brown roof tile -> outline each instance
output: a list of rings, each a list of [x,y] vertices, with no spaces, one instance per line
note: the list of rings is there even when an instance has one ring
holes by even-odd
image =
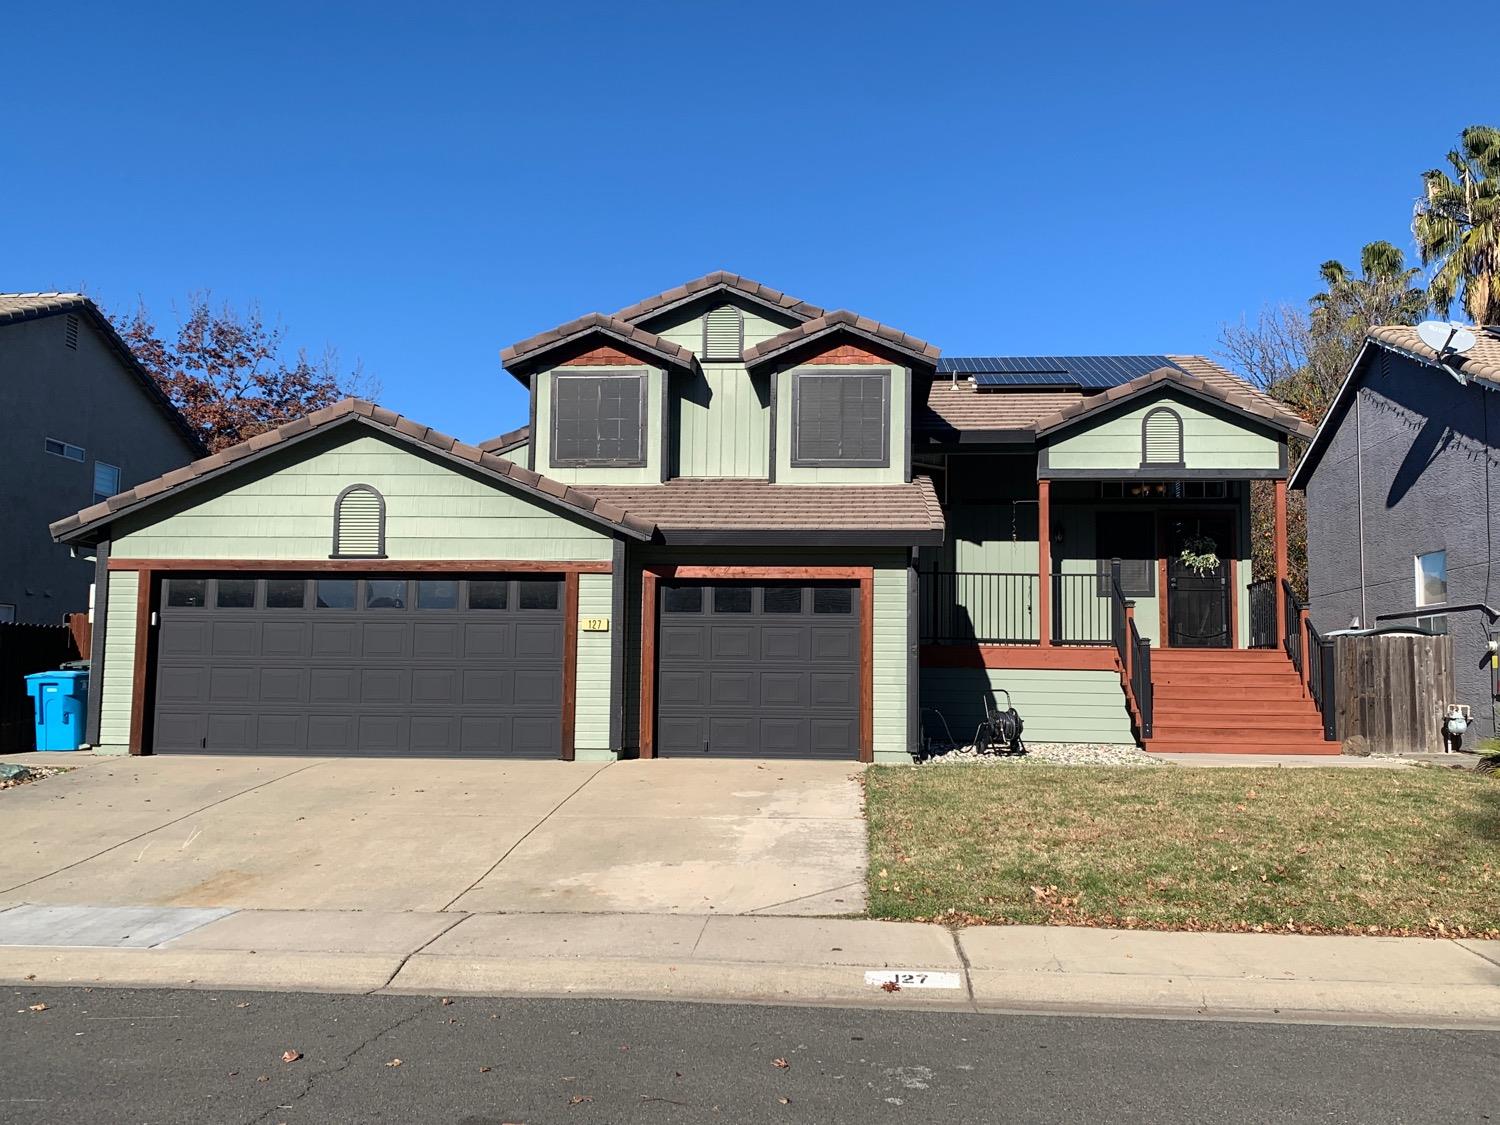
[[[1500,385],[1500,329],[1475,328],[1476,342],[1470,350],[1460,356],[1451,356],[1446,362],[1465,375],[1493,385]],[[1369,336],[1378,343],[1429,363],[1436,363],[1438,354],[1422,342],[1414,326],[1375,326],[1370,331]]]
[[[1031,431],[1038,421],[1083,398],[1082,392],[1060,391],[979,391],[967,379],[954,382],[938,380],[933,382],[925,406],[914,406],[913,428],[918,432],[937,434],[943,431]]]
[[[479,448],[487,452],[499,454],[504,454],[529,441],[530,437],[530,426],[526,425],[480,443]]]
[[[1131,398],[1162,384],[1177,386],[1222,403],[1244,413],[1259,417],[1276,426],[1304,437],[1310,437],[1314,429],[1298,415],[1266,396],[1254,394],[1249,386],[1231,375],[1228,382],[1218,378],[1212,382],[1174,367],[1161,367],[1145,375],[1109,389],[1100,394],[1084,397],[1037,421],[1036,432],[1042,434]]]
[[[617,518],[598,515],[594,496],[533,473],[504,458],[458,443],[452,438],[363,400],[346,399],[170,472],[53,523],[50,529],[55,540],[69,537],[163,495],[192,484],[229,467],[257,452],[309,436],[323,428],[353,419],[417,443],[441,455],[472,464],[578,512],[647,538],[654,532],[650,520],[626,511]]]
[[[601,334],[627,346],[660,359],[670,365],[691,367],[695,357],[690,350],[618,318],[594,312],[512,345],[501,351],[501,363],[523,380],[545,355],[561,347],[569,346],[593,334]]]
[[[783,355],[823,336],[840,333],[850,333],[900,353],[928,366],[934,365],[940,356],[940,349],[917,338],[846,310],[835,310],[747,348],[743,354],[746,366],[753,366]]]
[[[856,485],[787,485],[752,479],[680,478],[658,485],[620,486],[591,486],[589,491],[606,504],[617,505],[636,516],[648,519],[668,536],[675,531],[719,531],[894,532],[906,532],[918,537],[942,533],[945,521],[930,478],[918,477],[910,484]]]
[[[623,321],[634,322],[668,310],[685,302],[714,291],[733,292],[802,319],[811,319],[823,315],[825,310],[739,275],[719,270],[638,302],[616,312],[614,316]]]

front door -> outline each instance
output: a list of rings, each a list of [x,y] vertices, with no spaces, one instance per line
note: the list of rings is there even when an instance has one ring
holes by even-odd
[[[1229,561],[1232,556],[1232,524],[1227,516],[1173,516],[1167,523],[1167,603],[1168,643],[1171,647],[1222,648],[1231,646]]]

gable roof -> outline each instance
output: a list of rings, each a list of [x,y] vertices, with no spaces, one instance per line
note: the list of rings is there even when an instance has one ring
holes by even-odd
[[[570,347],[593,335],[599,335],[660,360],[666,365],[691,369],[696,357],[690,350],[618,318],[594,312],[509,346],[501,351],[501,364],[524,383],[548,355],[560,349]]]
[[[1042,436],[1067,427],[1119,404],[1149,393],[1160,387],[1166,386],[1222,406],[1279,430],[1305,437],[1311,437],[1313,428],[1292,411],[1264,401],[1248,393],[1250,387],[1229,388],[1188,373],[1176,367],[1164,367],[1096,395],[1082,398],[1037,421],[1035,427],[1037,434]]]
[[[164,498],[213,479],[264,454],[286,448],[346,424],[364,426],[491,479],[520,494],[604,527],[643,540],[652,538],[654,525],[607,501],[542,476],[493,453],[486,452],[364,400],[346,399],[139,485],[50,525],[53,539],[68,543],[92,543],[103,537],[98,533],[118,516],[131,514]]]
[[[1474,346],[1466,353],[1447,357],[1444,362],[1468,377],[1500,387],[1500,327],[1473,328],[1476,339]],[[1368,337],[1388,349],[1402,353],[1429,365],[1438,364],[1438,353],[1421,341],[1415,326],[1372,326]]]
[[[935,366],[941,354],[940,348],[898,330],[845,310],[836,310],[813,319],[745,349],[743,358],[747,368],[763,364],[823,338],[834,335],[852,335],[911,359],[918,366],[931,368]]]
[[[826,310],[744,277],[721,269],[630,305],[614,314],[616,318],[632,323],[670,311],[686,303],[717,292],[730,293],[746,298],[764,307],[801,320],[809,320],[823,315]]]
[[[478,448],[485,453],[504,454],[530,441],[530,426],[526,425],[479,443]]]
[[[1421,341],[1414,326],[1390,325],[1371,328],[1362,347],[1311,440],[1308,448],[1289,480],[1289,488],[1304,489],[1329,443],[1357,387],[1364,367],[1373,350],[1379,348],[1413,360],[1448,378],[1440,366],[1438,353]],[[1475,328],[1476,344],[1466,353],[1447,357],[1443,362],[1481,386],[1493,389],[1500,388],[1500,331],[1492,327]]]
[[[25,292],[21,293],[0,293],[0,326],[67,313],[82,314],[116,354],[150,399],[182,437],[192,452],[203,453],[208,452],[199,437],[162,391],[154,379],[109,321],[87,295],[70,292]]]

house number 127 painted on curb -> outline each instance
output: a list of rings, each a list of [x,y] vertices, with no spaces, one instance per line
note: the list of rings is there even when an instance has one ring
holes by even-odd
[[[880,970],[866,971],[864,979],[867,985],[877,987],[893,984],[900,988],[916,988],[959,989],[961,986],[958,974],[949,972],[905,971]]]

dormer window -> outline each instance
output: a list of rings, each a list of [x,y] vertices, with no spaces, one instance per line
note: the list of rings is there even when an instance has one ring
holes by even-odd
[[[646,377],[640,372],[625,374],[553,374],[550,464],[554,466],[640,466],[645,464]]]
[[[744,317],[739,309],[731,305],[722,305],[708,312],[703,321],[703,341],[701,359],[708,361],[739,361],[743,358],[744,335]]]
[[[795,467],[809,466],[889,467],[890,461],[890,377],[888,372],[870,373],[844,371],[824,372],[796,372],[793,379],[793,423],[791,464]]]
[[[1183,420],[1177,412],[1167,407],[1157,407],[1147,412],[1142,423],[1142,468],[1155,466],[1180,468],[1184,466],[1184,437]]]

